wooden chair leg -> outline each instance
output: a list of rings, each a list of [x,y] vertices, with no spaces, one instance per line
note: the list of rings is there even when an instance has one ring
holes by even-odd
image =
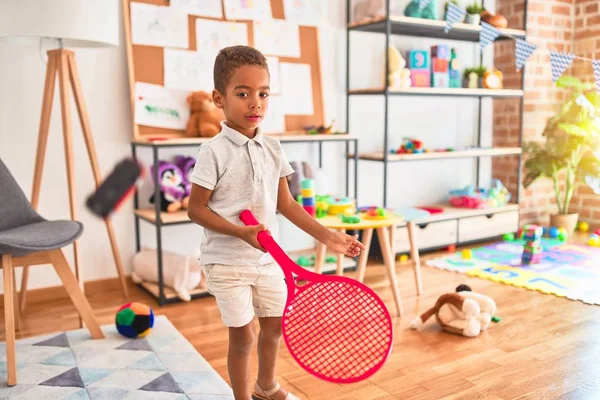
[[[336,269],[336,274],[339,276],[343,276],[343,270],[344,254],[340,253],[339,252],[337,256]],[[340,232],[344,232],[343,228],[338,231]]]
[[[26,304],[27,294],[27,289],[29,273],[29,266],[23,266],[23,270],[21,284],[21,289],[19,294],[20,300],[19,307],[21,312],[23,312],[25,308]]]
[[[383,256],[387,272],[397,309],[397,316],[401,317],[403,313],[402,302],[399,289],[397,276],[395,268],[395,263],[391,251],[389,234],[387,226],[381,228],[377,228],[377,233],[381,251]]]
[[[16,361],[15,324],[15,319],[14,312],[15,308],[14,301],[14,282],[13,277],[14,273],[12,263],[12,257],[8,254],[3,254],[1,260],[3,270],[4,290],[5,333],[6,339],[7,373],[7,382],[8,386],[13,386],[17,384]]]
[[[365,246],[365,250],[361,254],[358,261],[357,268],[357,280],[362,283],[364,279],[369,253],[371,243],[373,234],[373,230],[374,229],[370,228],[363,231],[363,245]]]
[[[408,234],[410,246],[410,252],[414,270],[415,282],[417,289],[417,294],[421,295],[423,291],[421,274],[420,265],[420,259],[417,241],[416,239],[415,224],[414,222],[408,222],[407,227]]]
[[[13,265],[12,282],[12,286],[14,295],[13,296],[14,320],[15,318],[15,329],[16,331],[20,331],[21,327],[21,322],[19,302],[19,294],[16,289],[17,288],[16,281],[16,275],[14,272],[14,267]]]
[[[98,323],[93,314],[92,309],[87,299],[80,288],[78,282],[68,264],[61,250],[54,250],[48,252],[50,259],[70,298],[80,315],[91,335],[93,339],[100,339],[105,337]]]

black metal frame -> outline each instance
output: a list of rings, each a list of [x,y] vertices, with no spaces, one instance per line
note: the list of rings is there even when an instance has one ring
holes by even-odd
[[[444,33],[443,28],[436,27],[420,26],[416,23],[403,21],[394,21],[390,19],[390,3],[386,1],[385,18],[371,23],[350,26],[351,20],[350,16],[351,0],[346,0],[346,7],[346,129],[350,132],[350,95],[384,95],[384,126],[383,179],[383,206],[387,208],[388,202],[387,184],[388,166],[388,148],[389,126],[388,116],[389,110],[389,95],[396,95],[451,97],[478,97],[478,123],[477,146],[481,146],[482,104],[482,98],[487,97],[507,98],[516,96],[500,96],[486,95],[485,93],[469,94],[404,93],[390,92],[386,81],[383,91],[371,92],[360,92],[352,93],[350,89],[350,31],[381,33],[385,34],[385,76],[388,76],[389,66],[389,58],[388,49],[391,34],[397,35],[434,38],[441,38],[447,40],[469,41],[478,42],[478,35],[471,31],[459,30],[451,30],[448,34]],[[521,185],[522,154],[518,154],[518,161],[516,203],[520,203]],[[520,98],[520,108],[519,147],[522,147],[524,102],[524,94],[515,97]],[[524,28],[525,34],[516,36],[517,38],[526,40],[527,34],[527,12],[528,0],[525,0],[524,9]],[[487,156],[476,156],[476,184],[480,185],[480,159]],[[525,67],[522,68],[521,90],[524,90]],[[495,40],[506,40],[510,38],[502,35]],[[483,64],[483,54],[480,54],[480,64]]]
[[[134,217],[136,241],[136,253],[140,251],[141,246],[140,233],[140,219],[155,225],[156,231],[157,260],[158,268],[158,282],[159,292],[158,301],[160,307],[166,304],[181,302],[178,298],[166,299],[164,289],[164,284],[162,248],[162,226],[169,226],[189,224],[193,221],[182,221],[167,223],[162,222],[161,217],[160,202],[155,200],[155,219],[150,221],[134,213]],[[281,144],[318,143],[318,153],[319,167],[322,167],[322,156],[323,142],[345,143],[346,157],[346,196],[349,196],[349,187],[350,161],[351,157],[348,157],[351,142],[353,143],[354,155],[354,198],[358,198],[358,139],[351,137],[340,139],[340,136],[333,135],[329,136],[320,136],[319,139],[312,140],[300,139],[296,140],[292,139],[281,140]],[[152,151],[152,165],[156,165],[160,159],[159,154],[160,148],[187,147],[199,147],[202,143],[181,143],[164,141],[154,142],[131,142],[132,157],[137,160],[138,154],[137,147],[150,148]],[[134,193],[134,209],[139,210],[139,199],[137,189]],[[160,199],[160,190],[158,185],[154,185],[154,199]],[[158,182],[158,168],[154,168],[152,177],[154,182]],[[193,298],[208,297],[209,293],[200,293],[191,296]],[[143,285],[139,285],[146,291],[154,297],[156,296],[147,290]]]

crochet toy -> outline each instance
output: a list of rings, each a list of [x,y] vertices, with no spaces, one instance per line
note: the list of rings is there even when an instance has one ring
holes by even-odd
[[[355,3],[353,7],[353,14],[352,21],[363,21],[371,19],[375,19],[381,17],[385,14],[385,4],[383,0],[363,0]]]
[[[188,207],[189,198],[191,191],[192,183],[190,179],[196,162],[196,159],[192,157],[180,155],[176,155],[174,163],[178,166],[181,171],[182,175],[182,183],[185,189],[185,193],[182,202],[182,207],[187,210]]]
[[[406,61],[396,47],[390,44],[388,48],[389,58],[389,73],[387,79],[387,85],[391,88],[406,88],[411,87],[412,83],[411,78],[411,71],[406,68]]]
[[[214,104],[211,94],[203,91],[196,91],[188,94],[187,101],[190,107],[190,115],[186,129],[186,136],[191,137],[212,137],[218,134],[221,130],[221,123],[225,118],[223,111]]]
[[[419,11],[420,7],[420,0],[411,0],[404,10],[404,15],[408,17],[428,19],[434,20],[438,19],[437,8],[437,0],[430,0],[426,7],[423,10]]]
[[[496,305],[494,301],[491,297],[471,291],[471,288],[466,285],[459,285],[456,289],[456,293],[447,293],[439,297],[434,307],[430,309],[414,319],[409,326],[413,329],[417,329],[425,324],[428,319],[435,315],[437,321],[443,330],[468,337],[475,337],[488,328],[496,309]]]
[[[164,212],[175,212],[179,210],[183,207],[183,201],[186,191],[183,182],[183,175],[179,167],[172,163],[164,161],[159,161],[158,166],[158,183],[154,182],[155,185],[159,184],[160,196],[160,209]],[[150,203],[155,203],[154,192],[149,199]],[[154,164],[151,168],[151,175],[154,181]]]

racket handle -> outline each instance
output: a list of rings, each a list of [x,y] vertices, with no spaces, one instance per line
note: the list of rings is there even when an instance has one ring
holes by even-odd
[[[259,225],[259,223],[254,216],[251,211],[246,209],[240,213],[239,219],[246,225],[249,226],[254,226]],[[271,236],[266,231],[258,232],[257,237],[259,244],[265,248],[268,248],[268,245],[272,240]]]

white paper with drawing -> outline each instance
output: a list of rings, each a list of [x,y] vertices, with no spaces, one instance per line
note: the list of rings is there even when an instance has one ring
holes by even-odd
[[[280,63],[281,83],[282,100],[284,104],[284,113],[287,115],[314,115],[311,69],[310,64],[290,63],[284,63]]]
[[[200,52],[184,50],[170,49],[164,49],[164,86],[169,88],[186,90],[190,91],[203,90],[211,93],[213,87],[213,70],[216,53],[212,52]]]
[[[226,18],[230,20],[250,20],[271,19],[272,17],[271,5],[270,0],[225,0],[224,2]]]
[[[131,15],[132,43],[139,45],[182,48],[187,48],[189,43],[188,36],[188,17],[186,13],[180,10],[164,6],[157,6],[143,3],[131,2]]]
[[[281,89],[280,88],[280,84],[279,59],[276,57],[266,56],[268,66],[270,75],[270,94],[280,94]]]
[[[266,116],[261,124],[261,128],[264,133],[281,133],[285,132],[285,116],[283,110],[283,105],[281,96],[269,96],[269,107]]]
[[[203,52],[217,52],[225,47],[236,45],[248,45],[248,40],[247,23],[242,23],[217,21],[202,19],[196,19],[196,38],[197,50]]]
[[[141,125],[182,130],[186,128],[187,122],[190,116],[189,108],[186,99],[189,92],[184,90],[170,89],[157,85],[140,82],[136,82],[135,89],[135,123]]]
[[[267,55],[300,58],[300,44],[299,25],[283,20],[273,19],[273,20],[256,21],[253,23],[254,41],[255,47],[260,50],[263,54]]]
[[[324,19],[323,0],[284,0],[284,11],[285,19],[296,24],[306,26],[318,26]]]
[[[178,8],[189,14],[197,16],[209,17],[216,18],[223,18],[223,12],[222,7],[221,0],[170,0],[170,5],[174,8]]]

